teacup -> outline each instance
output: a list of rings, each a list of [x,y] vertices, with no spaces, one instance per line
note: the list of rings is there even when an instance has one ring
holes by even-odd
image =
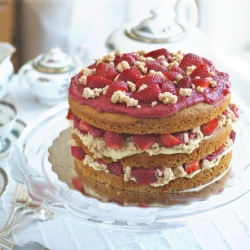
[[[9,148],[10,144],[10,142],[8,138],[15,124],[17,118],[18,112],[15,106],[11,103],[4,101],[0,101],[0,153],[4,152],[5,151]]]

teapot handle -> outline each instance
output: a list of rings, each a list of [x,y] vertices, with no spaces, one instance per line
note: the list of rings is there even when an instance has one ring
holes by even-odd
[[[176,21],[179,23],[185,23],[189,24],[193,26],[197,26],[198,22],[198,8],[196,3],[195,0],[177,0],[176,9],[177,16],[176,17]]]
[[[31,64],[25,64],[27,65],[23,65],[20,69],[18,73],[18,74],[20,81],[21,84],[24,88],[29,89],[32,87],[30,83],[27,79],[27,76],[26,76],[29,71],[32,67]]]

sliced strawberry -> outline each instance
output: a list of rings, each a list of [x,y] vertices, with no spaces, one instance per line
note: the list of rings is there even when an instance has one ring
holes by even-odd
[[[161,134],[160,137],[160,139],[163,145],[168,148],[172,147],[181,143],[181,140],[174,136],[170,134]]]
[[[214,68],[214,63],[211,61],[205,58],[201,57],[203,64],[207,64],[209,67]]]
[[[221,146],[211,154],[205,157],[208,161],[211,161],[217,158],[218,155],[222,153],[225,147],[225,144],[224,144]]]
[[[168,69],[162,65],[157,61],[148,61],[147,63],[146,61],[146,66],[148,70],[148,72],[151,70],[165,72],[169,71],[168,70]]]
[[[87,67],[87,68],[91,69],[95,69],[96,67],[96,62],[92,64]]]
[[[68,120],[73,120],[74,118],[74,114],[71,109],[69,109],[66,117]]]
[[[208,79],[204,78],[194,78],[193,80],[192,78],[192,83],[196,86],[201,86],[199,87],[207,88],[209,85],[210,81]]]
[[[176,88],[172,81],[166,80],[162,85],[161,89],[163,93],[165,92],[169,92],[173,94],[174,95],[176,95],[177,91],[176,93]]]
[[[108,164],[107,163],[108,170],[112,173],[118,176],[123,175],[123,167],[121,163],[117,162],[113,162]]]
[[[85,131],[89,131],[89,129],[90,125],[84,121],[82,120],[80,120],[78,124],[78,129],[81,130]]]
[[[100,164],[107,164],[101,159],[97,159],[96,161]]]
[[[177,87],[180,88],[191,88],[192,84],[192,81],[190,77],[188,75],[187,77],[183,77],[179,82],[178,80]]]
[[[87,82],[86,87],[88,87],[92,89],[97,88],[103,88],[112,83],[113,82],[101,76],[91,75],[89,76],[87,76]]]
[[[85,193],[84,188],[82,182],[79,177],[76,177],[72,179],[72,184],[74,188],[75,189],[83,193],[84,194]]]
[[[176,77],[181,74],[178,72],[172,71],[168,71],[163,73],[167,80],[174,81],[176,81]]]
[[[138,55],[131,53],[126,53],[122,54],[122,56],[116,55],[115,58],[114,62],[116,67],[120,62],[125,61],[129,63],[127,64],[131,65],[129,66],[134,65],[135,62],[138,57]]]
[[[71,146],[71,155],[79,160],[83,160],[85,157],[85,153],[82,149],[81,147],[77,146]]]
[[[146,134],[144,135],[133,135],[133,138],[138,147],[142,150],[145,150],[149,148],[155,143],[156,139],[156,135],[150,134]]]
[[[119,90],[122,91],[128,92],[128,87],[126,82],[122,81],[115,81],[117,82],[112,82],[109,86],[107,90],[106,95],[107,96],[111,97],[112,96],[114,92],[119,91]]]
[[[144,84],[148,86],[152,84],[159,84],[160,87],[164,81],[161,77],[157,75],[153,75],[149,74],[149,75],[143,77],[139,79],[136,83],[137,90],[138,89]]]
[[[93,137],[94,138],[98,138],[102,137],[105,131],[99,128],[95,127],[91,125],[89,125],[88,131]]]
[[[108,131],[106,131],[103,136],[106,146],[114,149],[120,149],[122,145],[124,137],[124,135],[122,134],[117,133]]]
[[[230,104],[229,107],[233,112],[236,118],[239,118],[239,113],[238,115],[239,108],[234,104]]]
[[[229,138],[234,142],[236,137],[236,133],[233,129],[230,134]]]
[[[197,66],[202,63],[202,61],[201,57],[198,56],[194,54],[190,53],[189,53],[185,55],[182,60],[180,64],[179,63],[179,67],[185,71],[188,66]]]
[[[134,178],[135,178],[139,185],[144,185],[153,183],[157,181],[156,171],[158,170],[154,169],[148,169],[136,168],[132,168],[131,173]]]
[[[73,115],[73,126],[74,130],[75,128],[79,128],[78,127],[80,120],[77,116]]]
[[[210,135],[215,131],[218,126],[219,121],[217,117],[215,118],[211,121],[205,124],[201,125],[201,132],[206,136]]]
[[[119,72],[117,70],[107,63],[99,63],[96,68],[96,75],[99,76],[105,77],[105,78],[110,80],[114,80],[114,79],[118,74]]]
[[[138,68],[134,66],[135,67],[131,67],[122,71],[119,76],[118,79],[118,80],[125,81],[125,82],[130,81],[134,83],[139,79],[140,79],[140,78],[142,74],[140,70],[138,69],[140,68]]]
[[[197,134],[190,131],[186,132],[188,133],[188,137],[190,141],[191,140],[197,137]]]
[[[167,60],[168,58],[169,57],[171,53],[166,49],[164,48],[160,48],[162,49],[159,49],[149,52],[145,54],[144,53],[144,57],[151,57],[155,59],[159,58],[158,57],[163,55]]]
[[[146,88],[140,91],[133,93],[132,93],[131,97],[135,99],[143,102],[150,103],[156,101],[158,101],[158,96],[161,92],[161,91],[160,87],[156,84],[151,84]]]
[[[170,70],[170,71],[180,73],[178,74],[184,76],[185,75],[185,71],[179,67],[177,66],[172,66]]]
[[[199,164],[199,160],[195,160],[195,161],[188,163],[187,162],[184,166],[184,170],[188,173],[186,174],[190,174],[196,171],[197,169],[198,171]]]
[[[171,134],[178,139],[180,140],[180,143],[185,143],[184,137],[184,133],[186,132],[179,132]]]
[[[210,71],[209,67],[205,64],[199,64],[192,72],[190,75],[191,78],[196,78],[194,77],[199,76],[201,78],[211,77],[210,76]]]
[[[140,207],[146,208],[149,207],[145,202],[141,202],[137,205]]]

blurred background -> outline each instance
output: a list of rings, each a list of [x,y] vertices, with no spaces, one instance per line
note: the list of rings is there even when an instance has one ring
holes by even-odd
[[[176,0],[159,0],[155,1],[149,0],[64,0],[0,0],[0,42],[5,41],[13,44],[17,50],[12,58],[15,68],[15,73],[24,64],[29,60],[33,59],[40,54],[48,52],[52,47],[58,47],[68,54],[73,55],[76,53],[78,47],[83,43],[87,44],[88,49],[83,58],[84,64],[92,63],[94,58],[98,58],[109,52],[106,42],[108,38],[118,29],[122,29],[123,25],[132,22],[139,24],[142,20],[151,16],[150,11],[155,8],[162,10],[169,7],[169,3]],[[195,26],[201,31],[208,40],[209,48],[205,53],[207,58],[218,61],[222,70],[229,70],[233,75],[235,71],[244,81],[249,82],[250,60],[250,0],[177,0],[183,3],[192,2],[196,3],[198,10],[198,19],[194,18],[192,14],[188,13],[187,6],[183,5],[181,20],[184,24],[190,22],[190,25]],[[119,46],[126,47],[126,40],[119,39]],[[193,32],[192,37],[199,42],[199,34]]]

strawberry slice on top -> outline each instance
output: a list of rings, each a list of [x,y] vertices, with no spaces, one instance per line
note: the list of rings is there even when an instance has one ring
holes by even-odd
[[[87,82],[86,87],[88,87],[92,89],[97,88],[103,88],[112,83],[112,81],[105,78],[101,76],[91,75],[89,76],[87,76]]]
[[[163,93],[165,92],[169,92],[173,94],[174,95],[176,95],[177,91],[176,92],[176,88],[172,81],[166,80],[162,85],[161,89]]]
[[[207,88],[209,86],[210,82],[210,80],[206,78],[194,78],[193,80],[192,78],[192,83],[196,86],[201,86],[199,87]]]
[[[163,66],[157,61],[148,61],[147,63],[146,61],[146,66],[148,70],[148,72],[151,70],[165,72],[169,71],[168,70],[167,68]]]
[[[96,68],[96,74],[97,76],[101,76],[105,77],[105,78],[110,80],[114,80],[114,79],[118,74],[119,72],[117,70],[107,63],[99,63]]]
[[[115,92],[120,90],[121,91],[125,91],[127,93],[129,91],[128,88],[127,83],[123,81],[115,81],[117,82],[112,82],[109,86],[107,90],[106,95],[107,96],[111,97],[113,94]]]
[[[208,66],[209,65],[203,64],[199,64],[192,72],[190,75],[191,78],[196,78],[194,77],[198,76],[202,78],[210,77],[210,70]]]
[[[160,87],[156,84],[152,84],[150,85],[144,89],[141,90],[134,93],[132,93],[131,97],[139,101],[145,102],[146,103],[150,103],[156,101],[158,101],[158,96],[161,92],[161,91]]]
[[[152,84],[158,84],[160,87],[164,81],[161,77],[157,75],[153,75],[149,74],[149,75],[143,77],[138,80],[137,79],[136,86],[138,90],[143,84],[144,84],[148,86]]]
[[[189,53],[185,55],[182,60],[180,64],[179,65],[180,68],[184,70],[189,66],[197,66],[202,63],[202,61],[201,57],[198,56],[194,54],[190,53]]]
[[[159,49],[156,50],[152,51],[151,51],[145,54],[144,53],[144,57],[151,57],[155,59],[159,58],[158,57],[163,55],[167,60],[168,58],[171,54],[167,49],[163,48]]]
[[[125,53],[121,55],[122,56],[116,55],[115,58],[114,63],[116,67],[120,62],[124,61],[129,62],[127,63],[131,66],[132,64],[133,66],[135,62],[138,57],[139,56],[134,53]]]
[[[125,82],[130,81],[134,83],[139,79],[140,79],[140,78],[142,74],[138,67],[133,66],[131,67],[126,69],[121,72],[118,78],[118,80],[125,81]]]

